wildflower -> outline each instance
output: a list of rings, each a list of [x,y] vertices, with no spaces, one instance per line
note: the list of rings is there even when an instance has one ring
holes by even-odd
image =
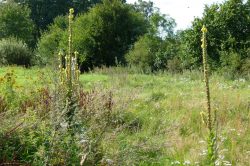
[[[74,9],[72,8],[68,11],[70,12],[69,15],[69,19],[73,19],[74,15],[73,17],[74,11]]]
[[[190,165],[192,163],[188,160],[187,160],[182,164],[186,165]]]
[[[70,14],[74,14],[74,9],[72,8],[69,10]]]
[[[224,155],[219,155],[219,157],[218,155],[219,159],[223,160],[225,157]]]
[[[178,161],[175,161],[171,162],[171,165],[178,165],[182,164]]]
[[[232,164],[228,161],[223,161],[223,164],[226,166],[231,166]]]
[[[197,165],[201,164],[198,162],[193,163],[196,165]]]
[[[215,161],[215,166],[219,166],[220,165],[220,161],[218,160]]]
[[[236,131],[236,129],[232,128],[231,127],[230,131]]]
[[[207,29],[204,24],[201,30],[203,33],[207,33]]]
[[[200,111],[201,119],[202,117],[202,122],[207,125],[207,121],[206,114],[202,111],[201,113]]]
[[[206,141],[202,140],[198,142],[201,144],[206,143],[204,142]]]

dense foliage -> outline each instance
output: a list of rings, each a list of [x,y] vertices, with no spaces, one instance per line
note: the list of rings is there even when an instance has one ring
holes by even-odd
[[[68,13],[69,8],[74,8],[77,13],[81,12],[85,12],[95,4],[101,2],[101,0],[72,0],[74,1],[68,0],[38,0],[40,1],[32,0],[13,0],[16,2],[21,4],[26,5],[31,9],[31,16],[37,27],[37,33],[40,33],[41,30],[45,30],[50,23],[52,23],[54,18],[60,15],[64,15]]]
[[[129,64],[137,66],[147,71],[148,70],[150,71],[156,68],[156,62],[157,54],[159,54],[161,47],[161,39],[147,35],[141,37],[140,38],[135,44],[133,48],[126,56],[126,58],[129,63]]]
[[[250,18],[249,1],[245,4],[243,0],[229,0],[224,3],[220,4],[214,4],[210,6],[206,6],[202,18],[196,18],[193,22],[193,24],[191,28],[182,32],[181,38],[182,46],[184,50],[182,58],[187,68],[197,67],[201,65],[200,30],[204,23],[208,29],[208,52],[210,64],[213,69],[224,68],[231,70],[231,72],[241,72],[243,66],[246,61],[250,58],[249,54],[250,42]]]
[[[63,38],[63,34],[65,33],[66,29],[68,26],[67,18],[63,16],[59,16],[54,19],[54,23],[49,26],[47,31],[46,31],[42,34],[40,39],[38,42],[36,54],[36,64],[40,65],[53,64],[57,58],[58,53],[60,50],[60,42],[62,42]]]
[[[141,14],[135,11],[130,5],[124,4],[120,0],[107,1],[109,0],[104,0],[102,4],[99,4],[94,7],[87,13],[77,16],[74,22],[73,29],[73,43],[74,49],[80,53],[80,60],[82,63],[82,69],[92,68],[95,66],[107,65],[108,66],[114,65],[118,62],[124,63],[125,61],[124,55],[130,47],[137,39],[138,37],[146,32],[148,24]],[[49,30],[43,34],[38,46],[38,52],[40,57],[44,57],[51,56],[59,50],[66,52],[67,50],[67,43],[68,39],[67,32],[64,25],[58,23],[58,19],[56,19],[53,25],[49,27]]]
[[[136,41],[138,37],[146,32],[147,23],[141,15],[133,10],[129,5],[123,4],[118,0],[104,0],[103,4],[97,5],[91,9],[89,13],[80,16],[76,19],[73,31],[74,37],[74,46],[76,51],[77,49],[82,56],[83,60],[82,68],[85,68],[104,65],[108,66],[115,65],[117,61],[123,63],[125,62],[124,55],[129,48],[132,43]]]
[[[145,71],[150,71],[163,70],[168,68],[168,62],[173,59],[178,50],[177,41],[174,34],[174,29],[176,25],[175,21],[170,17],[164,14],[160,14],[159,8],[154,7],[153,3],[150,1],[148,2],[140,0],[133,5],[136,10],[144,15],[149,24],[149,28],[148,29],[147,34],[139,38],[139,39],[130,50],[126,56],[126,59],[129,64],[139,67]]]
[[[33,22],[30,17],[30,9],[26,6],[21,6],[15,3],[7,3],[1,4],[0,2],[0,39],[3,38],[11,37],[12,36],[22,40],[29,45],[29,46],[34,47],[34,40],[33,36],[34,30],[34,26]]]
[[[202,57],[201,56],[201,34],[200,29],[204,23],[208,29],[208,53],[210,68],[225,73],[239,75],[248,75],[249,73],[250,25],[249,10],[250,2],[241,0],[229,0],[220,4],[216,3],[205,7],[202,18],[195,18],[190,28],[183,31],[174,31],[176,24],[172,18],[165,14],[160,13],[159,8],[155,7],[153,2],[140,0],[131,5],[122,0],[66,1],[62,2],[57,0],[53,1],[42,1],[20,0],[7,0],[7,3],[0,3],[0,32],[0,38],[4,38],[13,36],[23,41],[33,48],[36,48],[36,41],[38,41],[36,52],[36,64],[45,65],[53,63],[59,51],[67,52],[67,19],[66,14],[69,6],[74,7],[76,12],[76,16],[73,26],[73,40],[74,50],[78,50],[80,54],[79,60],[82,70],[86,70],[98,66],[112,66],[118,64],[138,65],[144,70],[165,70],[177,72],[188,69],[200,69]],[[31,21],[30,16],[35,24]],[[17,26],[22,28],[14,28]]]

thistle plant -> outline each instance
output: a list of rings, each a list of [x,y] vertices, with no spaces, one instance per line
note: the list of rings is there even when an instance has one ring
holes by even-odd
[[[70,9],[69,12],[69,18],[68,16],[69,22],[69,26],[68,30],[69,34],[68,41],[68,52],[66,56],[64,57],[62,53],[60,51],[59,54],[59,63],[60,81],[64,88],[65,86],[66,94],[66,100],[67,120],[70,126],[73,117],[74,115],[75,107],[76,103],[74,98],[74,94],[73,92],[77,89],[78,85],[80,72],[79,69],[77,62],[78,57],[78,53],[76,50],[73,54],[72,47],[72,26],[74,15],[74,9]],[[63,58],[66,58],[65,59],[65,69],[63,66]]]
[[[210,94],[209,81],[208,67],[207,52],[207,43],[206,39],[207,29],[203,24],[202,30],[201,28],[202,34],[202,40],[201,38],[202,43],[201,48],[202,46],[203,65],[204,79],[205,84],[206,100],[206,107],[207,113],[202,113],[203,116],[203,120],[207,126],[207,127],[209,131],[209,135],[207,143],[208,143],[208,160],[210,165],[215,165],[216,157],[216,143],[215,126],[214,126],[216,119],[216,112],[214,115],[214,119],[212,119],[211,104]]]

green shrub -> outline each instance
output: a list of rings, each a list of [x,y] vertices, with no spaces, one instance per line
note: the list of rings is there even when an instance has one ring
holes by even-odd
[[[0,64],[5,65],[21,65],[28,66],[31,64],[32,54],[27,45],[22,41],[12,37],[8,38],[0,40]]]
[[[250,76],[250,58],[248,58],[244,60],[242,66],[241,65],[242,74],[245,76]]]
[[[159,51],[160,45],[160,39],[158,38],[147,35],[144,36],[140,37],[138,41],[136,42],[134,46],[129,52],[126,56],[126,59],[129,64],[137,66],[143,69],[144,70],[153,70],[156,68],[155,64],[158,64],[163,62],[159,62],[162,58],[159,57],[161,56],[157,56],[157,52]]]
[[[131,65],[137,66],[138,67],[145,71],[149,71],[148,70],[152,71],[163,70],[168,69],[172,71],[175,70],[177,73],[177,71],[181,71],[181,63],[179,59],[176,55],[179,53],[178,44],[177,40],[173,38],[168,38],[162,39],[162,38],[157,36],[157,35],[146,34],[146,35],[140,37],[138,41],[134,44],[133,48],[127,53],[126,58],[127,62]],[[169,63],[174,63],[179,66],[173,66]],[[175,69],[172,68],[175,67]]]
[[[221,51],[220,53],[221,67],[221,71],[224,75],[229,77],[232,78],[240,76],[246,76],[248,75],[250,70],[249,55],[249,49],[244,49],[246,50],[239,50],[238,52],[232,51],[234,50],[225,51]]]

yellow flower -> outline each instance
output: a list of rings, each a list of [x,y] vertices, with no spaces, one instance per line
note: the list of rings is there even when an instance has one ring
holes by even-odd
[[[206,115],[203,111],[199,113],[201,114],[200,115],[203,123],[207,125],[207,119]]]
[[[69,10],[70,14],[73,14],[74,13],[74,9],[72,8]]]
[[[205,33],[207,32],[207,28],[205,26],[204,24],[201,30],[204,34]]]

